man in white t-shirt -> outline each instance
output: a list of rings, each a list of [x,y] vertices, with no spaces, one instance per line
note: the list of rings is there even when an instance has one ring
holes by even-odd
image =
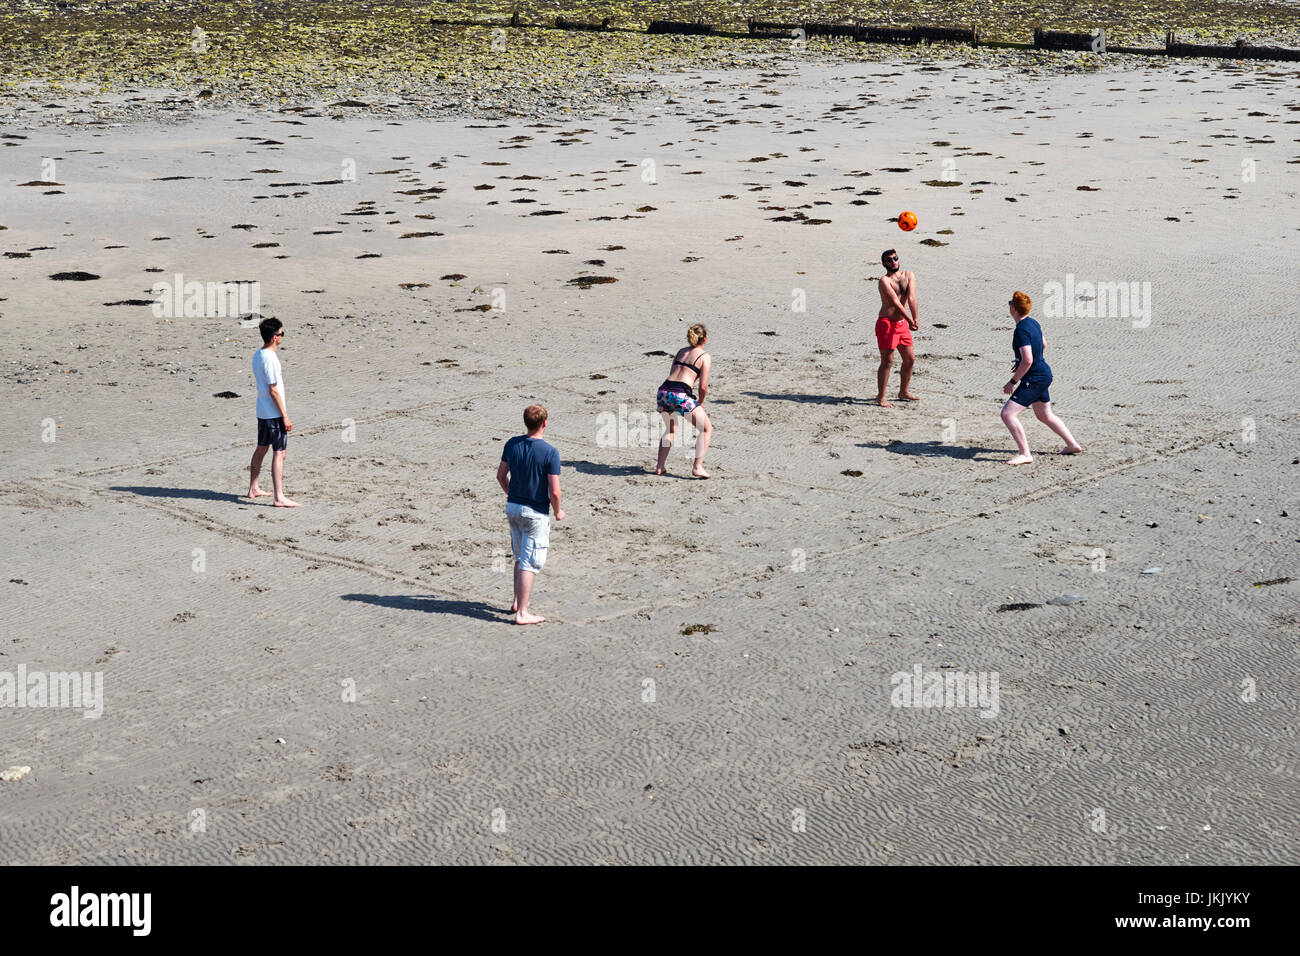
[[[268,494],[257,485],[260,468],[268,448],[274,449],[272,468],[274,494],[273,505],[277,507],[298,507],[299,503],[286,497],[283,490],[283,472],[287,446],[287,437],[293,426],[286,409],[282,373],[277,351],[286,333],[279,319],[265,318],[258,326],[264,345],[254,355],[252,365],[257,388],[256,412],[258,420],[258,433],[257,446],[251,461],[248,497],[255,498]]]

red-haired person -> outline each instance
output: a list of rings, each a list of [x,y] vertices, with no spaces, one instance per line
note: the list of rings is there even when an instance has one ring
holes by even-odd
[[[1016,362],[1011,379],[1005,385],[1003,391],[1012,397],[1002,407],[1001,418],[1016,442],[1018,453],[1007,461],[1008,465],[1029,464],[1032,460],[1024,429],[1018,420],[1018,415],[1031,405],[1037,418],[1066,442],[1060,454],[1077,454],[1083,450],[1065,425],[1051,410],[1049,390],[1052,380],[1052,371],[1043,358],[1044,343],[1042,330],[1038,322],[1028,314],[1032,305],[1030,296],[1017,290],[1008,303],[1010,315],[1016,322],[1012,344]]]

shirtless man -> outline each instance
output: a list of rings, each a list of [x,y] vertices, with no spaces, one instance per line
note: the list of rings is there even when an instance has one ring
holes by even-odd
[[[882,253],[881,260],[887,274],[877,281],[882,303],[875,329],[881,359],[877,374],[878,386],[877,404],[882,407],[892,407],[885,395],[895,350],[901,353],[899,400],[915,401],[919,398],[910,392],[909,387],[914,361],[912,331],[919,329],[919,316],[914,272],[900,270],[897,251],[890,249]]]

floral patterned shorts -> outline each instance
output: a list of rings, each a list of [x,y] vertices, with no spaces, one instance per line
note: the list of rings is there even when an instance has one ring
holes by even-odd
[[[657,407],[659,411],[669,414],[677,413],[685,417],[691,415],[698,405],[691,390],[681,391],[665,386],[659,389],[657,395]]]

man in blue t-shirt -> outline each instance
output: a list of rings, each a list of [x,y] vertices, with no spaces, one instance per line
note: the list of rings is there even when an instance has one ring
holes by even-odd
[[[1029,315],[1032,304],[1030,296],[1018,290],[1008,303],[1009,313],[1016,323],[1013,333],[1013,349],[1015,364],[1011,378],[1004,386],[1003,393],[1011,396],[1003,406],[1001,417],[1017,445],[1017,454],[1007,461],[1007,465],[1023,465],[1033,461],[1026,436],[1017,416],[1027,408],[1032,407],[1037,418],[1051,429],[1067,443],[1060,453],[1070,455],[1081,453],[1083,449],[1075,440],[1068,428],[1052,410],[1049,389],[1053,380],[1052,372],[1044,359],[1044,343],[1041,325]]]
[[[547,410],[541,404],[533,404],[523,412],[527,434],[513,437],[506,443],[498,469],[497,480],[507,497],[506,513],[509,521],[514,562],[514,601],[511,608],[517,625],[540,623],[546,618],[529,613],[529,604],[535,575],[545,563],[549,544],[549,511],[553,506],[556,521],[562,521],[566,514],[561,507],[560,475],[561,465],[558,450],[543,439],[547,423]]]

